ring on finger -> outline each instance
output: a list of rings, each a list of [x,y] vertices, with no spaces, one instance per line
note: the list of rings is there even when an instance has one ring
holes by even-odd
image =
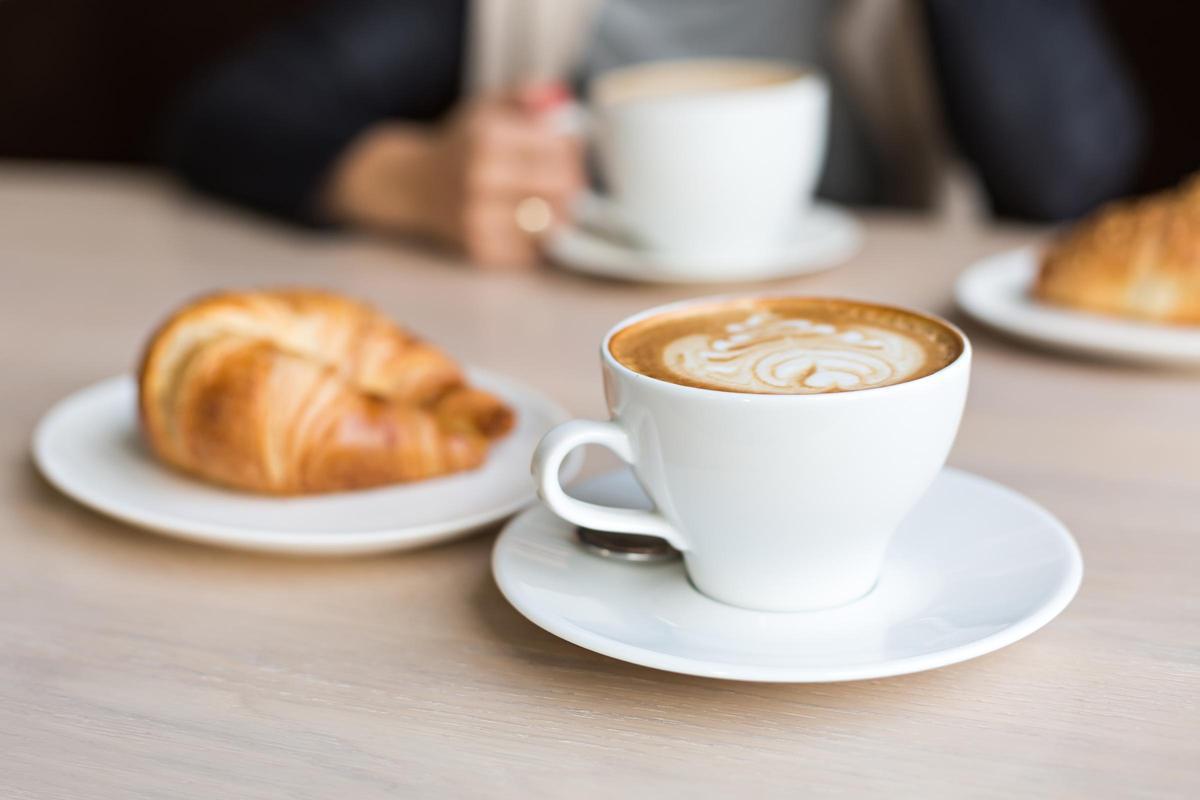
[[[553,220],[553,212],[549,202],[540,196],[532,195],[521,199],[516,205],[514,211],[515,221],[518,228],[527,234],[534,235],[540,234],[548,230]]]

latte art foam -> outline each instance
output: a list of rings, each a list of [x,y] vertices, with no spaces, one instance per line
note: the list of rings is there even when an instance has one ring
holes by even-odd
[[[952,362],[964,350],[961,338],[944,324],[922,315],[884,306],[819,298],[762,298],[691,307],[644,319],[617,332],[610,341],[610,351],[621,364],[648,376],[679,384],[722,391],[765,394],[812,394],[863,390],[909,381],[931,374]]]
[[[925,362],[924,349],[912,338],[891,330],[865,325],[839,325],[802,318],[787,319],[770,312],[757,312],[744,320],[725,325],[725,336],[715,337],[699,334],[682,337],[670,343],[663,352],[664,365],[681,377],[733,391],[760,393],[819,393],[834,390],[848,391],[900,382],[915,374]]]

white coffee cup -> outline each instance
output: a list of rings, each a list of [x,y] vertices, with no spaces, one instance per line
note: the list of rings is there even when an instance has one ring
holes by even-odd
[[[655,62],[626,67],[603,74],[591,83],[588,124],[615,210],[623,226],[646,248],[681,258],[758,256],[785,243],[812,197],[825,157],[829,94],[826,80],[815,72],[789,63],[750,59],[707,59]]]
[[[924,377],[876,388],[823,394],[749,394],[683,386],[636,372],[616,361],[608,346],[614,334],[647,317],[727,298],[708,298],[655,308],[620,322],[606,335],[600,352],[610,421],[573,420],[547,433],[534,455],[533,470],[540,496],[558,516],[587,528],[661,536],[682,552],[687,571],[696,589],[719,601],[745,608],[782,611],[818,609],[847,603],[868,593],[877,582],[890,537],[942,468],[959,426],[968,386],[971,352],[967,337],[947,322],[935,320],[962,340],[962,352],[945,366]],[[588,443],[606,446],[629,464],[656,507],[653,511],[605,507],[569,497],[559,483],[559,467],[571,451]]]

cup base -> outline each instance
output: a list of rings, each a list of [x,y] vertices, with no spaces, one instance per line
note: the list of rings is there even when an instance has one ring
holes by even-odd
[[[704,589],[696,583],[690,574],[686,574],[687,581],[694,590],[708,599],[727,606],[744,610],[784,614],[789,613],[823,612],[855,604],[869,597],[879,584],[879,575],[875,578],[867,588],[848,597],[838,599],[832,602],[797,604],[788,603],[776,604],[749,603],[727,599]]]

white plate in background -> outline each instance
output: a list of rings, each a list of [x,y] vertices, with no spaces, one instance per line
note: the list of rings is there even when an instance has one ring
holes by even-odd
[[[861,248],[862,228],[852,215],[839,207],[826,203],[817,203],[805,212],[798,213],[791,237],[775,249],[756,255],[683,260],[642,249],[625,233],[609,207],[610,201],[590,193],[577,206],[578,219],[551,234],[546,241],[546,253],[552,260],[568,270],[605,278],[650,283],[710,283],[771,280],[826,270],[846,261]]]
[[[563,408],[529,387],[481,370],[469,370],[470,382],[503,398],[516,412],[515,430],[495,445],[484,465],[475,470],[413,483],[350,492],[282,498],[232,491],[187,476],[160,463],[143,444],[138,427],[135,381],[127,376],[111,378],[81,390],[59,402],[43,416],[34,434],[33,455],[40,472],[58,489],[88,507],[133,525],[182,539],[242,549],[301,555],[350,555],[407,549],[460,536],[509,516],[536,499],[530,471],[531,454],[544,431],[568,418]],[[573,474],[580,462],[578,458],[566,466]]]
[[[1039,268],[1039,249],[1023,248],[982,259],[966,269],[957,280],[955,288],[956,301],[964,312],[994,329],[1047,347],[1104,358],[1165,365],[1200,365],[1200,326],[1177,326],[1136,321],[1056,307],[1036,300],[1030,293]]]

